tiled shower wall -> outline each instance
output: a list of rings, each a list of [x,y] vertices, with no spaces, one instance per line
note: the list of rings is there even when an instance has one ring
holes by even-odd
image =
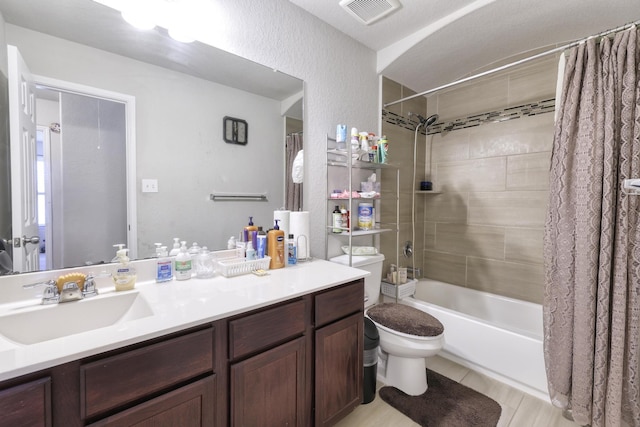
[[[416,194],[416,226],[413,258],[404,258],[400,247],[400,265],[422,267],[422,276],[458,285],[538,303],[542,302],[543,290],[542,237],[548,197],[548,173],[553,135],[553,112],[529,115],[526,109],[518,106],[554,99],[557,76],[557,57],[547,57],[537,63],[488,77],[426,98],[422,97],[388,107],[386,112],[408,118],[409,111],[423,115],[438,113],[443,128],[453,121],[500,110],[520,110],[526,112],[510,120],[499,122],[487,122],[480,125],[426,136],[418,134],[416,182],[412,185],[414,131],[383,120],[383,132],[389,139],[390,159],[401,169],[400,222],[400,246],[412,239],[411,220],[411,194],[421,180],[430,179],[439,194]],[[386,78],[383,83],[383,103],[406,97],[411,92]],[[385,233],[381,239],[381,252],[395,261],[395,237]],[[390,189],[383,173],[383,197],[381,217],[395,216],[395,207],[384,203]]]

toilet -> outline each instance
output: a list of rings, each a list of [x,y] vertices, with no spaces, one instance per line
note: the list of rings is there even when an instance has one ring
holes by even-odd
[[[380,339],[378,378],[387,385],[395,387],[407,394],[415,396],[423,394],[428,388],[426,373],[425,358],[437,354],[444,346],[444,327],[435,317],[408,305],[392,303],[379,303],[384,254],[368,256],[352,256],[352,267],[368,271],[372,274],[365,278],[365,314],[377,327]],[[348,255],[342,255],[331,259],[330,261],[348,265],[349,261]]]

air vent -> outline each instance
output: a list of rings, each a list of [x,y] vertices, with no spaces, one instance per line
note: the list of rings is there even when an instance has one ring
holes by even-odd
[[[341,0],[339,4],[348,12],[353,16],[366,25],[369,25],[377,21],[398,9],[402,7],[399,0]]]

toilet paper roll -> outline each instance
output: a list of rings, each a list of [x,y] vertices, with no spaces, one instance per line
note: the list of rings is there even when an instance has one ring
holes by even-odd
[[[309,211],[302,211],[298,212],[291,212],[290,217],[290,233],[294,235],[294,239],[297,241],[298,245],[297,251],[299,259],[304,259],[310,257],[309,250],[310,244],[309,215]],[[299,236],[306,236],[303,238],[299,238]]]
[[[285,239],[288,238],[288,234],[290,233],[290,217],[291,211],[287,210],[275,210],[274,213],[274,222],[269,228],[273,227],[276,219],[280,221],[278,222],[279,226],[279,229],[283,231],[285,235]]]

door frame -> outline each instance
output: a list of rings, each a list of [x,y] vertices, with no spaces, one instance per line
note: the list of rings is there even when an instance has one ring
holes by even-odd
[[[33,73],[33,78],[37,86],[43,86],[54,90],[118,102],[123,103],[125,107],[126,133],[126,169],[127,229],[127,243],[129,250],[129,257],[137,260],[137,214],[136,161],[136,139],[135,116],[135,96],[102,89],[98,88],[39,75]]]

